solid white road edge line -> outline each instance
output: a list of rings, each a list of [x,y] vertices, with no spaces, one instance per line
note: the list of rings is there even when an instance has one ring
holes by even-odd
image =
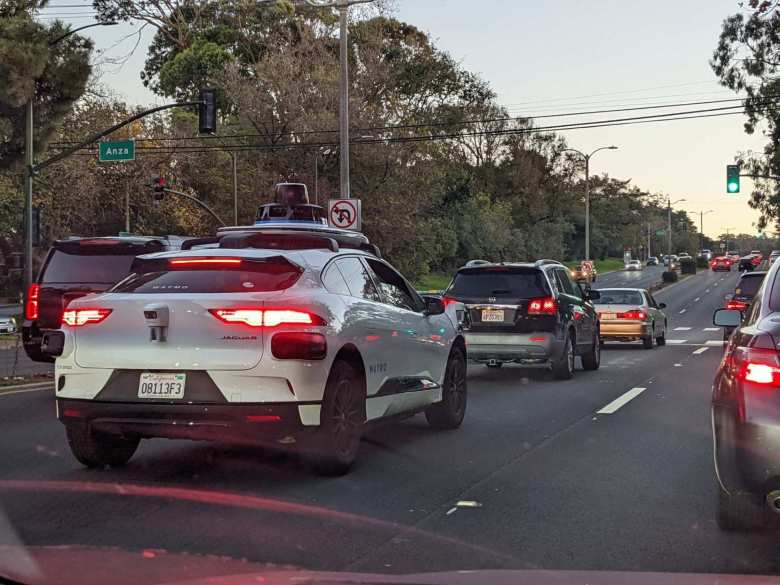
[[[43,391],[53,391],[53,386],[48,386],[46,387],[42,387],[17,390],[2,392],[4,391],[0,390],[0,398],[11,395],[27,393]]]
[[[596,413],[598,414],[611,414],[615,412],[623,406],[646,390],[646,387],[636,387],[629,390],[625,393],[605,406]]]

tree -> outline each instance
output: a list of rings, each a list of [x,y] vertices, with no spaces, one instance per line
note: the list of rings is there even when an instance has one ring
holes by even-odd
[[[750,135],[760,129],[768,140],[762,155],[757,156],[746,153],[738,156],[738,161],[745,172],[758,176],[780,176],[780,123],[780,101],[776,98],[780,90],[780,2],[764,0],[748,0],[745,10],[728,17],[724,20],[718,44],[711,60],[711,65],[723,85],[735,91],[745,93],[746,131]],[[749,204],[761,213],[758,225],[760,230],[780,218],[780,183],[776,180],[757,179]]]
[[[58,125],[84,93],[91,69],[89,61],[92,45],[92,41],[77,35],[71,35],[51,47],[51,42],[61,37],[67,30],[67,26],[59,21],[46,25],[32,20],[32,10],[44,6],[44,0],[1,0],[0,5],[0,113],[0,170],[13,168],[24,159],[26,103],[34,99],[34,121],[36,149],[40,152],[52,137]]]

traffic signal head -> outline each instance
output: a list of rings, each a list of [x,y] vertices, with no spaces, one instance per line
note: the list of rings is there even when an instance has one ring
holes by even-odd
[[[165,190],[168,186],[166,178],[161,177],[157,176],[152,178],[150,185],[152,188],[154,194],[154,198],[156,201],[160,201],[164,198],[165,194]]]
[[[199,99],[199,134],[212,134],[216,133],[217,127],[217,116],[216,93],[216,89],[201,89]]]
[[[727,165],[727,183],[726,187],[727,193],[740,193],[740,167],[737,165]]]

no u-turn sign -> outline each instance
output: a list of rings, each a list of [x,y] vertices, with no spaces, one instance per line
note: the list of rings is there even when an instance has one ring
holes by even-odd
[[[361,201],[358,199],[337,199],[328,201],[328,224],[333,227],[357,231],[361,231]]]

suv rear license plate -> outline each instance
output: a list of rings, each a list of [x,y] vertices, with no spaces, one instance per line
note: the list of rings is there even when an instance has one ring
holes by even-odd
[[[179,399],[183,398],[186,379],[186,374],[168,373],[141,373],[139,382],[138,393],[138,398],[147,399]]]
[[[600,315],[600,319],[605,320],[615,320],[617,317],[615,313],[601,313]]]
[[[504,322],[504,310],[484,309],[482,311],[481,318],[482,322]]]

